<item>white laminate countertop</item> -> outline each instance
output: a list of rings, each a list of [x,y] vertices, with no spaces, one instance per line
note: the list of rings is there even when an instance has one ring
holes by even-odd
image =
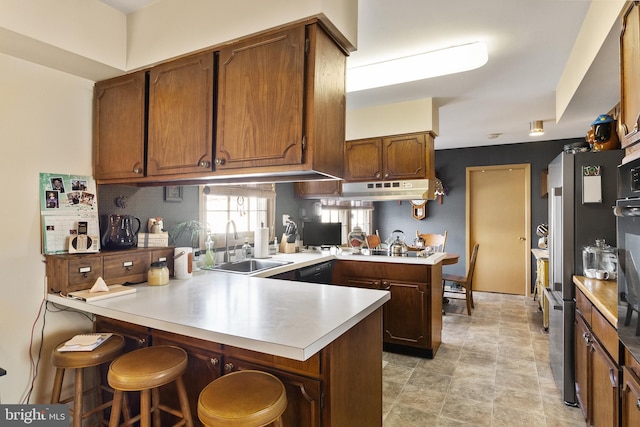
[[[302,361],[312,356],[384,304],[391,297],[388,291],[287,281],[265,278],[276,274],[334,259],[346,259],[367,262],[385,262],[430,265],[435,265],[444,258],[444,254],[437,253],[425,258],[376,256],[304,252],[292,254],[279,254],[270,258],[292,262],[286,265],[259,272],[252,276],[216,271],[198,271],[188,280],[171,280],[166,286],[149,286],[145,283],[134,285],[136,293],[91,302],[87,302],[55,294],[48,294],[48,300],[71,308],[152,328]]]

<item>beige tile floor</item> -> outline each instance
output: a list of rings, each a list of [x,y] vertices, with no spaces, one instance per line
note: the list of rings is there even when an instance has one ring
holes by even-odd
[[[475,308],[471,316],[467,316],[463,300],[452,301],[444,307],[442,343],[434,359],[427,359],[384,352],[383,358],[383,427],[442,426],[586,426],[580,410],[563,405],[560,393],[554,382],[549,365],[548,336],[542,326],[542,314],[531,297],[475,292],[474,296]]]

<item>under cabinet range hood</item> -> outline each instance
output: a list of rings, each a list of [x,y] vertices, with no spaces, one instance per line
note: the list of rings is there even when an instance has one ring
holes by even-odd
[[[423,200],[435,199],[434,185],[429,179],[417,179],[415,180],[383,181],[361,182],[343,182],[341,199],[346,200],[378,201],[401,200]]]

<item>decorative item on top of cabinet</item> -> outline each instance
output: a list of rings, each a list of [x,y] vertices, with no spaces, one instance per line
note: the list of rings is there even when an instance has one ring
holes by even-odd
[[[147,172],[149,176],[211,172],[213,143],[214,59],[212,51],[157,65],[149,71],[149,103]]]
[[[145,70],[96,83],[94,87],[93,140],[93,160],[94,176],[96,180],[120,178],[138,178],[144,176],[145,154],[145,124],[147,81]]]
[[[418,133],[352,140],[345,143],[345,181],[360,181],[435,178],[434,157],[434,135],[430,132]]]
[[[345,113],[344,81],[346,57],[344,53],[317,23],[306,25],[297,25],[245,39],[222,48],[219,53],[218,104],[215,170],[225,174],[242,173],[242,169],[250,169],[253,174],[258,166],[263,172],[282,171],[282,166],[286,166],[289,173],[308,175],[314,171],[334,177],[341,177],[343,172],[343,153]]]
[[[621,146],[626,149],[628,156],[631,152],[630,147],[640,141],[640,57],[638,53],[640,46],[640,5],[638,1],[628,2],[628,8],[623,15],[622,30],[620,34],[620,86],[621,91],[620,114],[618,124]]]

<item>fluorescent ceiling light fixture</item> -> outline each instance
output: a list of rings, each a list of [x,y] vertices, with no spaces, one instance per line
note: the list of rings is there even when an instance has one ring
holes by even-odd
[[[352,92],[414,81],[476,69],[484,65],[488,60],[486,45],[480,41],[466,44],[455,46],[397,59],[347,69],[347,92]]]
[[[544,134],[543,123],[543,121],[539,120],[534,121],[530,122],[530,131],[529,135],[532,136],[539,136]]]

